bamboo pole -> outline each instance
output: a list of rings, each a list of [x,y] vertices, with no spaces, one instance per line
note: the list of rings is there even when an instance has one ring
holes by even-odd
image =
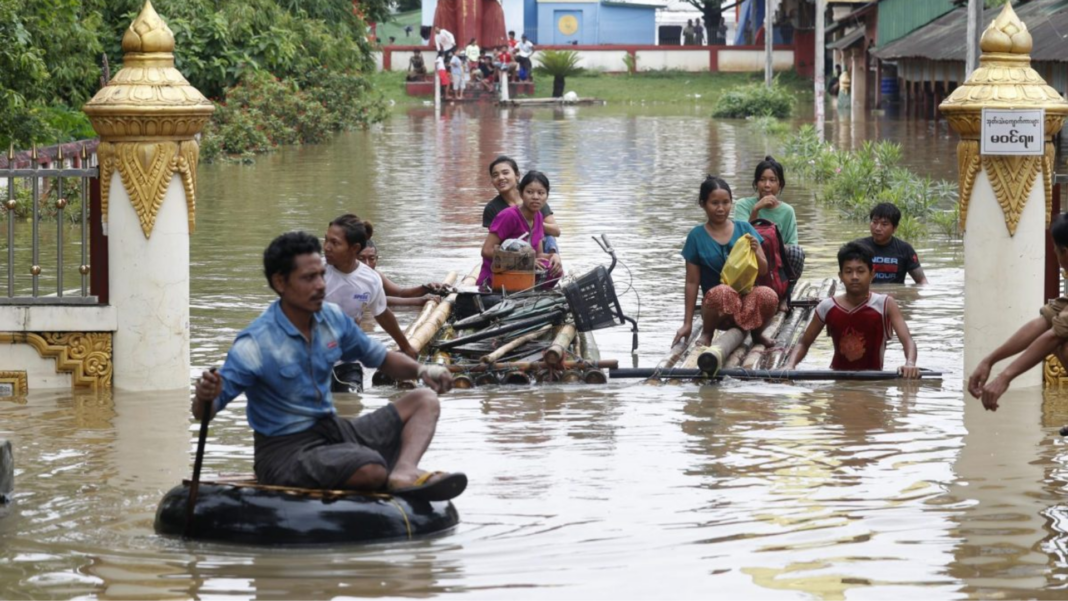
[[[439,303],[425,320],[414,330],[409,342],[414,350],[418,353],[433,339],[451,314],[452,308],[459,294],[454,291]],[[469,286],[474,284],[477,279],[477,270],[473,270],[471,274],[464,278],[462,285]]]
[[[703,371],[715,374],[727,358],[746,338],[748,333],[738,328],[732,328],[721,335],[697,357],[697,365]]]
[[[539,337],[551,330],[553,326],[551,324],[547,324],[535,331],[519,337],[488,354],[480,358],[481,363],[494,363],[510,352],[526,343]]]
[[[759,364],[765,353],[769,349],[763,344],[754,341],[750,349],[743,360],[741,366],[746,369],[753,369]],[[784,321],[786,313],[778,312],[772,319],[765,330],[768,337],[772,339],[776,339]]]
[[[565,324],[561,328],[548,348],[544,351],[543,355],[545,362],[551,365],[556,365],[566,357],[567,349],[571,344],[577,334],[576,327],[572,324]]]
[[[750,348],[744,343],[731,353],[724,365],[724,368],[739,368],[746,356]]]
[[[777,335],[775,348],[765,356],[762,365],[772,367],[781,364],[792,350],[792,343],[795,331],[800,323],[804,320],[811,309],[807,308],[796,308],[791,311],[781,326]],[[818,295],[819,288],[814,283],[805,283],[798,286],[797,296],[802,299],[809,299]]]
[[[410,338],[412,334],[419,325],[426,320],[438,305],[440,301],[430,300],[423,304],[422,310],[415,320],[409,324],[404,333],[406,338]],[[456,272],[450,271],[442,282],[448,286],[452,286],[455,282],[458,276]]]
[[[779,380],[850,380],[869,381],[902,379],[898,371],[846,371],[824,370],[758,370],[724,369],[713,375],[697,369],[677,369],[663,370],[652,368],[624,368],[608,370],[611,378],[660,378],[693,379],[730,377],[740,379]],[[920,378],[941,379],[944,373],[936,371],[921,370]]]

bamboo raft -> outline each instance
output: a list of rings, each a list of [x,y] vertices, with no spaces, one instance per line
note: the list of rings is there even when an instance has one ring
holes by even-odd
[[[612,268],[600,267],[552,291],[529,290],[505,296],[481,292],[474,288],[480,266],[476,266],[460,283],[456,290],[441,300],[428,302],[414,322],[406,329],[405,334],[422,363],[445,365],[453,374],[453,387],[464,388],[491,385],[525,385],[547,383],[579,383],[602,384],[608,381],[606,370],[619,367],[617,361],[601,361],[592,330],[633,321],[621,314],[609,274]],[[394,384],[404,388],[413,387],[415,382],[394,382],[379,371],[371,378],[374,386]],[[456,284],[457,275],[451,272],[444,282],[450,285]],[[637,329],[634,323],[634,343],[636,347]],[[604,239],[606,252],[613,252]]]
[[[828,278],[817,282],[802,282],[797,285],[789,312],[777,312],[765,332],[769,338],[775,340],[775,346],[769,349],[762,344],[754,343],[748,333],[736,328],[717,332],[708,346],[696,345],[701,331],[700,319],[695,320],[691,337],[673,347],[657,368],[650,371],[649,378],[677,381],[714,377],[718,374],[733,375],[751,372],[763,373],[764,377],[785,374],[782,369],[815,314],[815,307],[819,301],[835,294],[837,280]]]

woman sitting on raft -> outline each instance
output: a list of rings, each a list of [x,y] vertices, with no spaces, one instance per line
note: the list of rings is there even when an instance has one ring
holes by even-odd
[[[548,177],[538,171],[529,171],[523,178],[518,187],[522,200],[520,205],[507,208],[499,213],[490,224],[488,234],[482,248],[483,265],[477,283],[478,287],[490,283],[492,275],[492,263],[495,252],[503,240],[520,238],[526,235],[526,239],[536,252],[539,265],[545,269],[548,282],[554,283],[562,274],[560,256],[556,253],[546,253],[544,249],[545,228],[542,209],[546,204],[550,189]]]
[[[805,261],[804,251],[798,244],[798,234],[794,208],[780,199],[781,192],[785,189],[786,185],[783,166],[769,155],[757,165],[754,176],[753,187],[758,196],[739,199],[735,205],[734,212],[734,219],[752,222],[758,219],[764,219],[773,223],[777,226],[785,246],[786,255],[784,259],[788,262],[791,274],[787,297],[791,294],[803,272]],[[787,301],[785,297],[780,307],[784,312],[787,308]]]
[[[519,170],[515,161],[508,156],[500,156],[489,165],[489,173],[491,177],[491,182],[499,194],[484,206],[482,227],[489,228],[498,214],[509,207],[516,207],[522,204],[521,194],[518,188]],[[561,236],[561,230],[547,202],[540,211],[544,218],[545,242],[545,248],[547,253],[559,253],[559,248],[555,238]]]
[[[688,235],[681,253],[686,261],[684,324],[677,332],[673,345],[688,340],[692,332],[692,323],[699,284],[703,295],[701,310],[703,322],[699,345],[708,346],[716,329],[725,330],[735,327],[752,332],[753,341],[771,348],[775,343],[763,335],[764,328],[775,313],[779,300],[774,290],[765,286],[756,286],[747,294],[742,296],[732,288],[720,283],[720,274],[734,245],[747,233],[751,236],[749,243],[756,254],[760,276],[766,274],[768,269],[767,259],[761,247],[762,238],[748,221],[731,218],[733,201],[730,188],[725,181],[710,175],[700,186],[698,203],[705,211],[707,222],[693,228]]]

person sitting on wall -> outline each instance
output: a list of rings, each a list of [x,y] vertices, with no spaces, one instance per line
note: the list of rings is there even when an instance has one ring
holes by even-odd
[[[370,338],[334,304],[324,301],[326,294],[325,272],[318,238],[303,232],[291,232],[275,238],[264,252],[264,273],[272,290],[279,296],[266,311],[237,336],[220,371],[205,371],[197,382],[191,404],[195,419],[212,418],[241,393],[246,393],[248,422],[254,431],[254,467],[259,484],[315,489],[383,491],[434,502],[454,498],[467,488],[466,474],[422,471],[418,466],[433,437],[440,412],[439,394],[452,388],[452,375],[441,365],[421,365],[400,352],[388,352],[382,344]],[[419,379],[428,387],[412,391],[372,413],[355,418],[338,417],[330,388],[332,366],[340,360],[359,361],[379,369],[397,380]]]
[[[927,284],[927,280],[919,261],[916,252],[910,244],[893,236],[902,218],[900,210],[891,203],[879,203],[869,213],[871,236],[855,241],[868,246],[873,253],[875,268],[874,284],[896,283],[903,284],[907,273],[918,284]]]
[[[1068,365],[1068,298],[1062,296],[1049,302],[1039,310],[1040,316],[1026,323],[998,348],[982,359],[968,379],[968,391],[973,397],[981,400],[986,410],[997,411],[999,398],[1005,393],[1014,379],[1044,361],[1050,354],[1054,354],[1063,365]],[[1059,267],[1063,270],[1068,270],[1068,214],[1060,213],[1053,218],[1050,227],[1050,233]],[[992,368],[999,362],[1018,354],[1020,355],[996,377],[988,382]]]
[[[518,47],[516,55],[516,60],[520,69],[525,74],[520,76],[520,80],[526,81],[531,79],[533,69],[531,59],[535,51],[534,45],[525,34],[521,36],[521,41]]]
[[[425,81],[427,78],[427,69],[421,52],[417,51],[410,57],[406,78],[407,81]]]
[[[393,282],[384,274],[376,271],[379,257],[376,245],[372,239],[368,238],[364,247],[359,256],[359,261],[380,275],[388,306],[421,306],[432,300],[440,300],[441,296],[449,291],[447,285],[434,282],[411,287],[403,287]]]
[[[483,50],[478,62],[477,69],[472,71],[473,79],[485,90],[491,92],[495,89],[496,85],[495,80],[495,70],[492,57]]]
[[[871,292],[871,285],[876,273],[873,267],[873,254],[867,246],[856,242],[850,242],[841,247],[838,253],[839,275],[846,291],[834,297],[823,299],[816,308],[816,314],[789,358],[785,370],[793,370],[803,359],[826,325],[833,341],[834,355],[831,364],[831,370],[882,370],[886,345],[893,331],[901,342],[907,362],[897,370],[904,378],[919,378],[919,370],[916,366],[917,349],[901,311],[891,296]]]

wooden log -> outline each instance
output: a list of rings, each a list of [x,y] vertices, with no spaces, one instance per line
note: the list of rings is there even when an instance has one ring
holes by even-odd
[[[755,367],[775,368],[782,365],[792,350],[795,332],[799,324],[807,320],[807,316],[813,309],[799,308],[791,311],[782,324],[776,338],[776,346],[770,353],[766,353],[762,362]],[[807,299],[819,295],[820,284],[806,283],[799,286],[797,297]]]
[[[728,358],[724,365],[724,368],[739,368],[746,356],[749,350],[749,346],[744,343],[734,350]]]
[[[732,328],[716,338],[698,357],[697,362],[698,368],[707,373],[715,374],[729,356],[745,339],[748,333],[738,328]]]
[[[572,324],[565,324],[560,328],[551,344],[543,353],[544,361],[551,365],[555,365],[567,357],[567,349],[572,343],[577,333],[576,327]]]
[[[481,357],[480,361],[483,363],[492,363],[496,362],[502,357],[528,342],[538,338],[551,330],[553,326],[549,324],[548,324],[528,334],[519,337],[488,354]]]

